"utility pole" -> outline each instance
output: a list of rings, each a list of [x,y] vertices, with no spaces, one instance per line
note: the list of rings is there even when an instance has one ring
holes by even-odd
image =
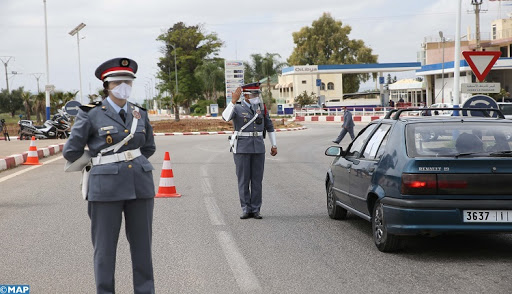
[[[6,81],[6,86],[8,94],[10,93],[9,86],[8,72],[7,68],[9,61],[14,57],[12,56],[2,56],[0,59],[4,65],[5,69]]]
[[[473,6],[474,4],[475,21],[476,28],[475,32],[476,36],[476,51],[481,51],[481,46],[480,39],[481,41],[480,34],[480,15],[479,17],[480,12],[485,11],[487,10],[481,10],[481,7],[480,7],[483,1],[484,0],[472,0],[471,3]]]
[[[37,82],[37,91],[38,95],[40,93],[39,80],[42,75],[44,74],[42,73],[32,73],[32,75],[36,78]]]

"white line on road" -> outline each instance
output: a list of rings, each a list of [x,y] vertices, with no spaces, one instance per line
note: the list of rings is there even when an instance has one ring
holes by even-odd
[[[261,291],[261,287],[257,278],[254,274],[241,253],[238,248],[233,238],[227,231],[221,231],[217,232],[217,236],[222,248],[229,265],[240,288],[244,292],[257,291]]]
[[[216,203],[216,201],[214,197],[205,197],[204,199],[205,203],[212,225],[222,226],[225,225],[222,214],[219,208]]]
[[[32,170],[45,165],[46,164],[59,160],[63,158],[63,156],[60,156],[58,157],[44,162],[43,165],[38,165],[30,167],[20,171],[14,173],[9,175],[2,178],[0,178],[0,183],[7,180]]]
[[[202,178],[201,184],[202,183],[203,192],[206,194],[213,194],[213,191],[210,182],[208,178]]]

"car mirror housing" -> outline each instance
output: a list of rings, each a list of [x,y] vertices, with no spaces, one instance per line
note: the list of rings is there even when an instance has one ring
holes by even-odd
[[[338,146],[331,146],[325,151],[325,155],[328,156],[341,156],[343,153],[343,148]]]

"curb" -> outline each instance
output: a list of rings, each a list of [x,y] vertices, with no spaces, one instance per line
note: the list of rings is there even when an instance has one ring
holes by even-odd
[[[344,117],[340,116],[298,116],[294,118],[296,122],[297,121],[302,122],[300,121],[309,122],[342,122]],[[370,121],[381,119],[385,117],[383,116],[353,116],[353,121],[356,122],[372,122]]]
[[[0,171],[10,169],[18,166],[22,164],[26,161],[28,155],[28,151],[21,154],[14,154],[4,158],[0,158]],[[40,159],[54,155],[63,151],[64,143],[60,143],[62,144],[53,145],[43,148],[38,148],[37,152],[38,154],[38,158]],[[191,135],[205,135],[228,134],[233,134],[233,131],[220,131],[218,132],[189,132],[177,133],[179,132],[171,133],[154,133],[154,136],[168,136]],[[292,131],[303,130],[308,129],[305,127],[301,127],[297,128],[287,128],[275,129],[276,132]]]
[[[206,135],[227,134],[233,134],[233,131],[219,131],[217,132],[183,132],[163,133],[154,133],[154,136],[171,136],[190,135]],[[290,131],[294,131],[308,129],[305,127],[300,127],[296,128],[287,128],[275,129],[276,132]]]
[[[26,161],[28,155],[28,151],[21,154],[14,154],[9,156],[5,158],[0,159],[0,171],[1,171],[16,167],[22,164]],[[62,144],[53,145],[43,148],[38,148],[37,152],[38,154],[38,158],[40,159],[54,155],[62,151],[65,143],[60,143]]]

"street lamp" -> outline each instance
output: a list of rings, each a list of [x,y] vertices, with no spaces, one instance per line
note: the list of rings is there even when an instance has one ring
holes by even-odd
[[[446,39],[445,39],[442,31],[439,31],[439,35],[441,39],[442,45],[442,88],[441,86],[442,92],[442,103],[444,103],[444,85],[445,87],[444,80],[444,57],[445,57],[444,53],[445,47],[445,43]]]
[[[45,34],[45,38],[46,66],[46,75],[47,83],[45,87],[45,94],[46,114],[46,120],[50,120],[50,91],[52,87],[50,84],[49,67],[48,47],[48,43],[47,22],[46,1],[47,0],[43,0],[44,8],[44,12]]]
[[[81,23],[70,32],[68,33],[72,36],[74,36],[76,33],[77,38],[78,56],[79,73],[80,91],[80,103],[84,104],[83,103],[83,98],[82,85],[81,72],[80,53],[80,44],[79,31],[85,27],[86,25],[83,23]]]
[[[178,90],[178,81],[177,70],[176,53],[176,49],[175,45],[171,44],[168,44],[173,47],[174,53],[175,69],[176,88],[176,93],[177,95],[179,91]]]

